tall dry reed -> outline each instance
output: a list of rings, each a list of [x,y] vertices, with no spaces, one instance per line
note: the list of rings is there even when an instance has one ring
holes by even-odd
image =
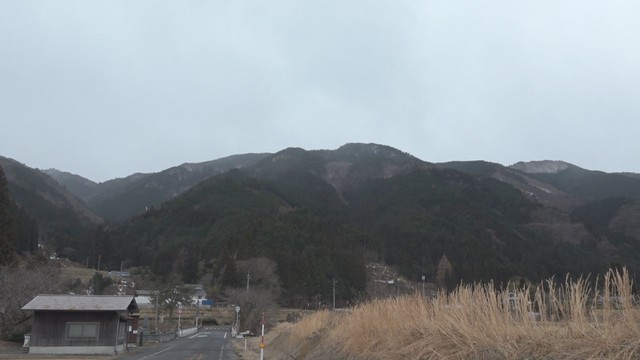
[[[346,359],[400,359],[404,360],[435,359],[640,359],[640,313],[633,300],[633,286],[627,270],[619,272],[609,271],[603,278],[593,281],[583,278],[573,279],[566,277],[561,283],[552,279],[537,286],[518,289],[499,289],[492,284],[461,285],[450,293],[442,292],[434,299],[414,295],[370,302],[354,308],[348,313],[327,314],[321,313],[292,327],[288,338],[284,342],[307,342],[315,335],[314,344],[334,348],[338,357]],[[304,353],[289,354],[289,358],[304,359],[314,352],[307,348]]]

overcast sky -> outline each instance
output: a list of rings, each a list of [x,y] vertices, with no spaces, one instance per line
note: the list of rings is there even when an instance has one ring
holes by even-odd
[[[0,154],[41,169],[52,167],[101,181],[138,172],[155,172],[186,162],[201,162],[239,153],[280,151],[285,148],[334,149],[348,142],[372,142],[392,146],[429,162],[482,159],[507,165],[524,160],[560,159],[591,170],[640,172],[640,0],[574,1],[397,0],[307,1],[216,1],[49,1],[1,0],[0,5]]]

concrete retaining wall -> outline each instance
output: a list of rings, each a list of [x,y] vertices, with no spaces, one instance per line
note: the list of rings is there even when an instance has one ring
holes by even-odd
[[[178,335],[174,332],[169,332],[171,333],[157,334],[152,334],[144,333],[143,336],[143,343],[162,343],[175,339]]]
[[[183,337],[194,334],[198,331],[197,327],[192,327],[194,328],[183,329],[179,330],[178,333],[178,337]]]

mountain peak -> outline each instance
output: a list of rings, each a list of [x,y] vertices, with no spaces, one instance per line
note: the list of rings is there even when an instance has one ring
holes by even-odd
[[[574,165],[567,163],[563,161],[551,160],[543,160],[541,161],[519,162],[508,167],[513,169],[522,171],[526,173],[558,173]]]
[[[58,182],[58,183],[66,185],[70,182],[75,182],[78,186],[82,185],[83,186],[89,186],[93,187],[98,185],[93,181],[78,175],[68,172],[62,171],[54,168],[50,168],[45,170],[39,170],[48,175]]]
[[[356,156],[367,155],[376,155],[391,158],[395,157],[406,154],[401,151],[389,146],[372,143],[349,143],[340,147],[337,152],[347,151],[352,153]]]

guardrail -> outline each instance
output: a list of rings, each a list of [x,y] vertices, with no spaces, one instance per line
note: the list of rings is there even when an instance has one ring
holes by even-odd
[[[192,327],[194,328],[180,329],[177,334],[179,338],[180,337],[183,337],[194,334],[196,333],[198,329],[197,327]]]

